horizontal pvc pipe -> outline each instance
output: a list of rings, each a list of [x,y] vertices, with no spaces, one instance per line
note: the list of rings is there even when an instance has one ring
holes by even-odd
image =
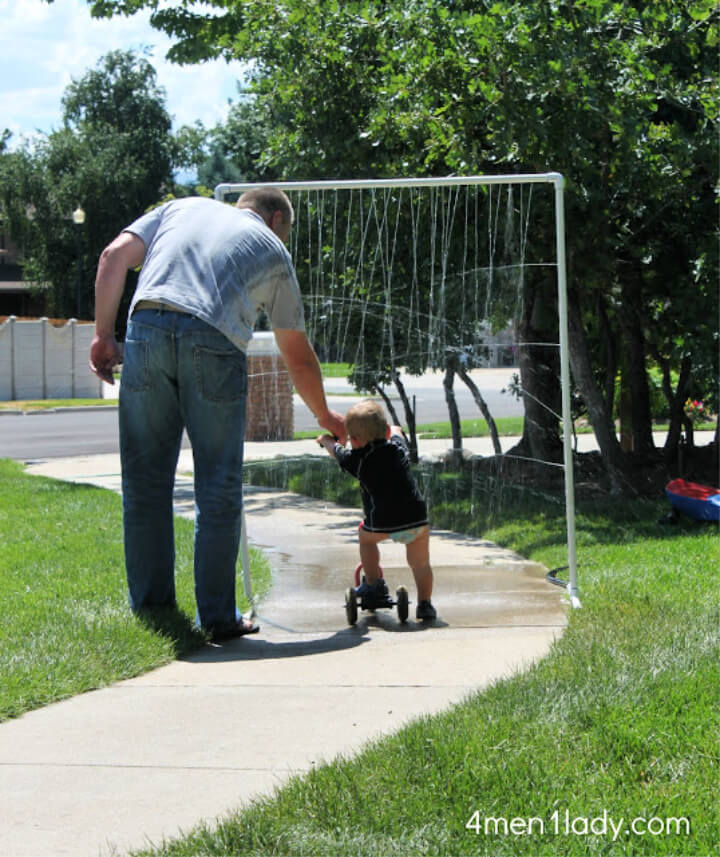
[[[554,172],[549,173],[508,175],[432,177],[397,179],[326,180],[275,182],[261,183],[256,182],[242,183],[222,183],[216,186],[214,193],[216,199],[222,200],[226,194],[240,192],[259,186],[276,188],[282,190],[321,190],[430,187],[446,187],[471,185],[547,183],[562,181],[562,176]]]

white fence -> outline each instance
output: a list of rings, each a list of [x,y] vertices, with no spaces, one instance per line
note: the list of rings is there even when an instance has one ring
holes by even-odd
[[[60,398],[98,398],[102,396],[102,382],[89,368],[89,351],[94,332],[94,324],[78,324],[73,318],[60,327],[56,327],[45,318],[34,320],[19,320],[11,315],[0,327],[0,400],[18,400]]]

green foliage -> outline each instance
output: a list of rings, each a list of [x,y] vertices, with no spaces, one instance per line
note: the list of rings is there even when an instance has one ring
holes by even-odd
[[[266,182],[273,181],[279,178],[279,172],[268,163],[267,151],[271,125],[271,119],[262,104],[242,90],[239,100],[230,106],[226,122],[213,129],[212,136],[211,156],[216,160],[215,173],[211,172],[210,165],[203,166],[213,178],[204,182],[210,187],[225,181]],[[219,171],[221,167],[226,170],[224,174]],[[201,168],[200,176],[204,175]]]
[[[156,85],[154,69],[148,61],[132,52],[112,51],[103,58],[98,68],[89,71],[79,80],[73,80],[67,88],[62,99],[64,123],[71,127],[80,128],[87,126],[117,131],[124,129],[129,132],[143,130],[142,144],[146,146],[157,140],[162,150],[166,147],[171,120],[164,106],[165,92]]]
[[[33,149],[27,144],[16,152],[0,153],[0,207],[8,220],[8,231],[22,249],[25,277],[49,287],[49,314],[62,317],[92,318],[94,273],[101,250],[118,232],[159,198],[172,181],[172,152],[169,115],[165,108],[163,91],[157,86],[155,71],[147,60],[132,53],[116,51],[103,58],[96,68],[69,85],[63,98],[64,126],[41,140]],[[80,205],[86,213],[85,224],[74,225],[70,214]]]
[[[197,184],[211,189],[219,184],[227,182],[272,181],[277,177],[274,171],[265,164],[264,159],[268,133],[266,123],[257,105],[242,92],[240,100],[230,104],[226,122],[208,130],[199,121],[193,126],[182,126],[174,136],[177,153],[176,161],[187,168],[197,168]]]
[[[173,136],[173,161],[176,166],[186,168],[193,168],[200,164],[207,158],[208,132],[201,121],[197,121],[191,125],[182,125]]]

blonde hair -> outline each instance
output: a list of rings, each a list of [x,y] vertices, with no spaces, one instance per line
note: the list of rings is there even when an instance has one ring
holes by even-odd
[[[280,189],[273,187],[255,187],[246,191],[241,195],[236,204],[238,208],[249,208],[255,211],[267,220],[277,211],[281,212],[283,224],[292,224],[294,219],[294,212],[289,197]]]
[[[347,412],[345,418],[345,423],[348,434],[367,444],[373,440],[384,439],[387,435],[388,423],[382,406],[377,402],[371,399],[366,399],[352,406]]]

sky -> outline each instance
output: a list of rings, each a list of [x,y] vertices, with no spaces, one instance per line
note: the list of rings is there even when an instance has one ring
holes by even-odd
[[[80,78],[111,50],[152,48],[152,53],[147,57],[156,70],[158,84],[166,90],[166,106],[173,119],[173,128],[199,120],[208,128],[227,117],[228,100],[237,96],[236,82],[242,75],[242,64],[220,60],[192,66],[175,66],[164,59],[171,39],[149,26],[149,12],[143,11],[130,18],[92,19],[86,0],[55,0],[50,5],[43,0],[0,0],[0,130],[7,128],[14,134],[11,144],[19,142],[20,138],[31,138],[38,132],[46,134],[61,127],[62,110],[61,97],[71,80]]]

